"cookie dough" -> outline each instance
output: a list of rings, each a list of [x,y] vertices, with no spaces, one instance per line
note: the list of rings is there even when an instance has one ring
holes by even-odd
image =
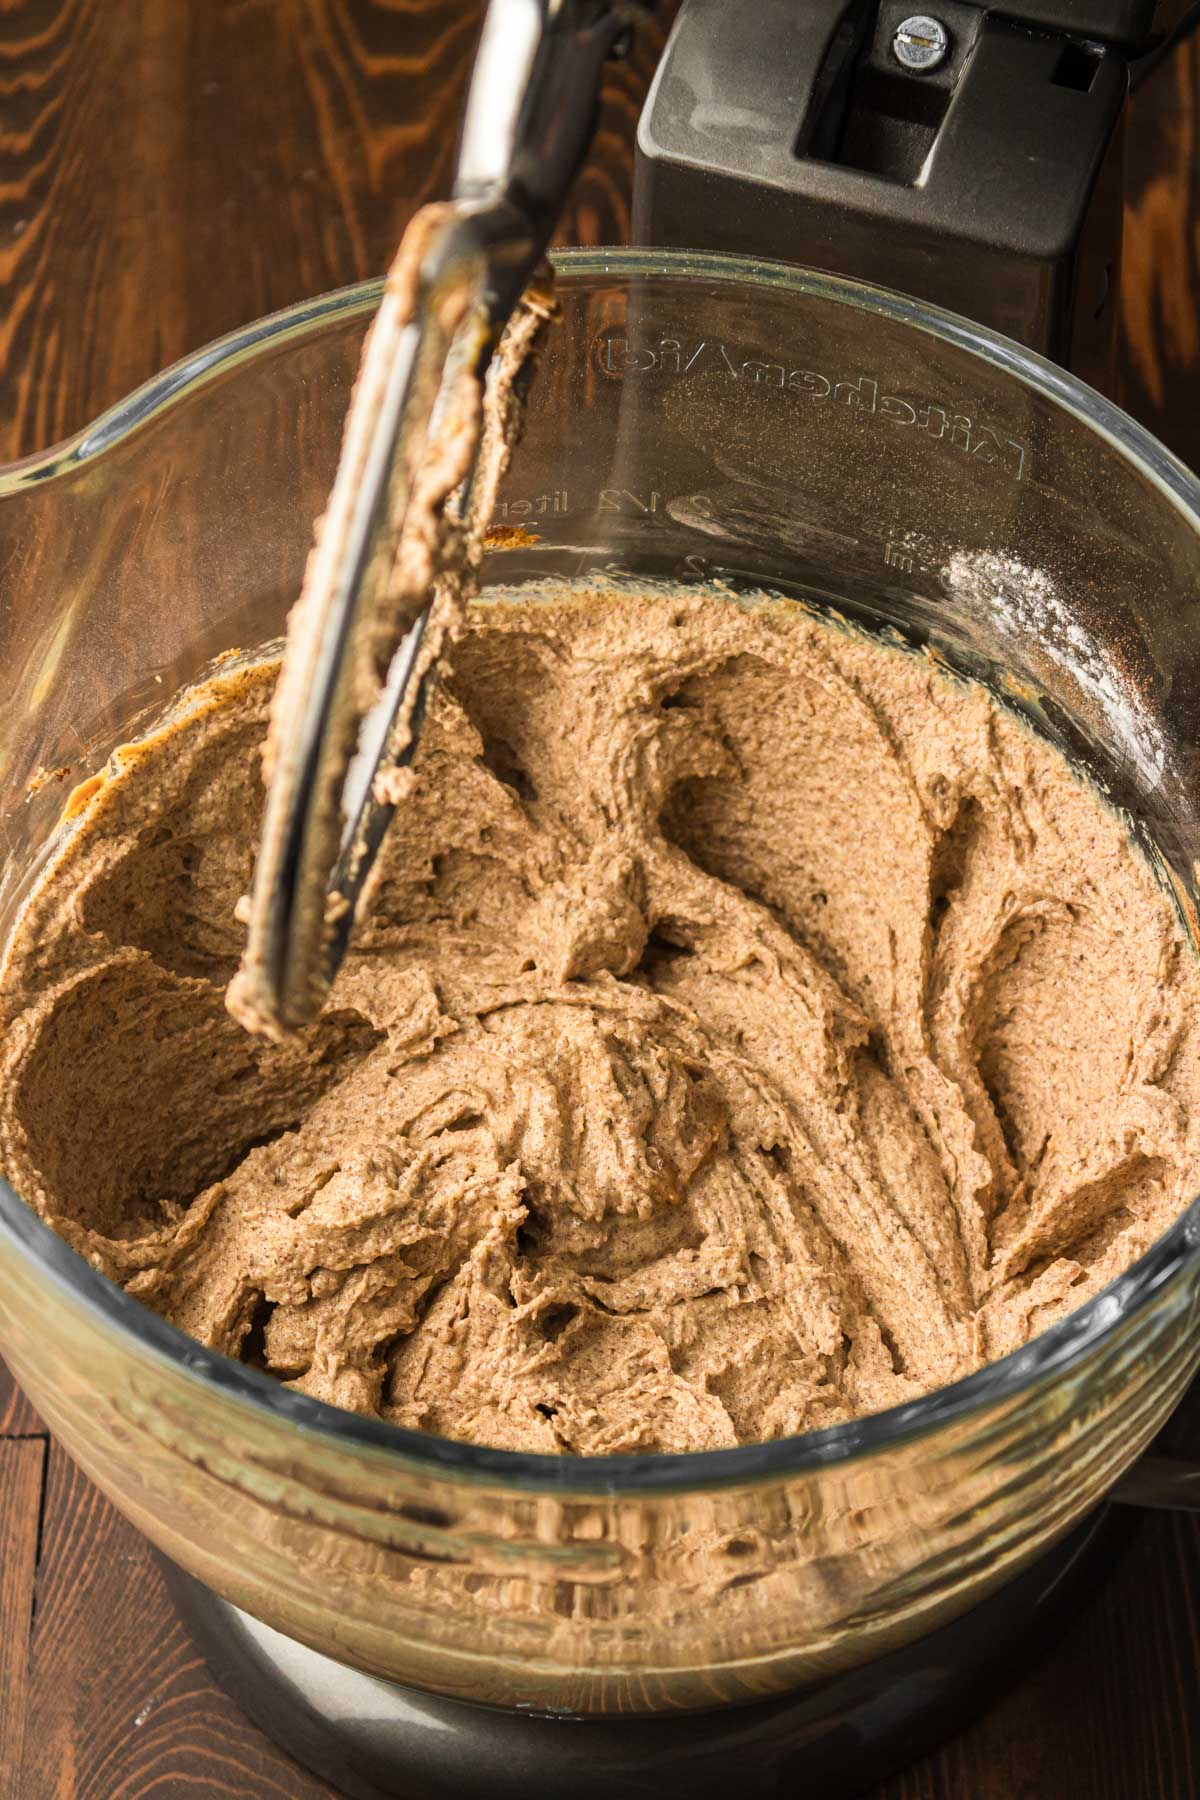
[[[1200,1169],[1200,971],[1174,908],[1120,822],[1052,749],[975,687],[779,601],[742,604],[721,595],[578,593],[476,604],[450,659],[385,856],[373,905],[319,1022],[283,1043],[246,1033],[226,1010],[263,803],[259,759],[275,671],[270,664],[218,674],[159,732],[119,752],[80,808],[18,921],[0,983],[0,1154],[16,1189],[97,1268],[198,1339],[327,1402],[489,1446],[581,1453],[692,1451],[805,1432],[923,1394],[1020,1344],[1098,1291],[1163,1231],[1194,1194]]]

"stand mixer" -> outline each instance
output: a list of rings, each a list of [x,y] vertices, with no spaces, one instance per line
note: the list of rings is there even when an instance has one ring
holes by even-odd
[[[352,1795],[565,1794],[854,1793],[955,1726],[1090,1593],[1130,1515],[1102,1498],[1194,1504],[1195,1472],[1167,1455],[1134,1467],[1200,1362],[1200,1220],[1193,1209],[1114,1288],[1015,1355],[911,1406],[799,1439],[688,1458],[554,1459],[480,1450],[339,1413],[200,1348],[103,1281],[0,1186],[0,1347],[71,1454],[168,1556],[184,1616],[235,1696],[296,1754]],[[636,222],[650,248],[557,258],[561,317],[530,392],[529,424],[496,510],[532,540],[490,552],[483,577],[508,588],[615,567],[647,580],[722,582],[815,598],[993,680],[1107,782],[1191,898],[1199,852],[1200,630],[1177,606],[1200,580],[1200,487],[1115,407],[1030,351],[1095,372],[1106,360],[1112,308],[1088,273],[1118,257],[1100,184],[1115,178],[1125,68],[1167,22],[1135,4],[942,9],[918,30],[906,8],[690,2],[683,8],[640,128]],[[189,364],[0,489],[0,549],[12,574],[5,645],[16,698],[0,744],[6,856],[0,898],[6,926],[55,824],[53,794],[25,794],[32,774],[132,735],[160,700],[217,654],[274,636],[300,585],[309,522],[327,494],[373,286],[270,320]],[[1054,148],[1053,206],[974,207],[964,136],[1031,57],[1082,124],[1076,141],[1028,105],[1015,123]],[[1032,626],[1011,629],[1012,569],[1039,571],[1054,602]],[[961,199],[924,227],[917,211],[946,173]],[[48,591],[70,597],[51,620],[34,600]]]

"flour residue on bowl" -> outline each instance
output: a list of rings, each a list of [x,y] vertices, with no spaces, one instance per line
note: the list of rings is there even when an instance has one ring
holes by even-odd
[[[1105,736],[1129,759],[1139,780],[1156,784],[1167,770],[1167,748],[1162,729],[1134,685],[1113,658],[1112,651],[1090,632],[1049,572],[1009,553],[988,549],[958,549],[951,554],[941,576],[952,597],[982,610],[1006,656],[1021,669],[1049,664],[1077,688],[1084,718],[1094,729],[1102,724]]]

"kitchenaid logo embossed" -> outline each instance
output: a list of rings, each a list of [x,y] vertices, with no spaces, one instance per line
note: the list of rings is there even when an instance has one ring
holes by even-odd
[[[873,374],[790,366],[757,353],[747,356],[741,350],[716,339],[692,340],[664,336],[652,341],[631,339],[618,327],[600,334],[594,348],[600,369],[608,376],[678,378],[716,370],[751,389],[783,391],[805,404],[851,410],[861,417],[922,434],[1019,481],[1026,474],[1028,447],[981,420],[924,397],[889,393]]]

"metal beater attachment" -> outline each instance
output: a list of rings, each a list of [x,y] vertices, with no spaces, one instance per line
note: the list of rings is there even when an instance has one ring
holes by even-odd
[[[401,247],[364,352],[332,493],[291,621],[267,749],[268,798],[250,905],[247,949],[229,995],[230,1009],[248,1026],[276,1036],[316,1017],[345,953],[372,865],[403,789],[402,771],[414,755],[449,617],[456,572],[478,560],[520,399],[519,365],[549,308],[547,291],[521,298],[538,269],[594,128],[603,62],[623,46],[638,8],[605,0],[491,0],[471,80],[452,201],[419,214]]]

